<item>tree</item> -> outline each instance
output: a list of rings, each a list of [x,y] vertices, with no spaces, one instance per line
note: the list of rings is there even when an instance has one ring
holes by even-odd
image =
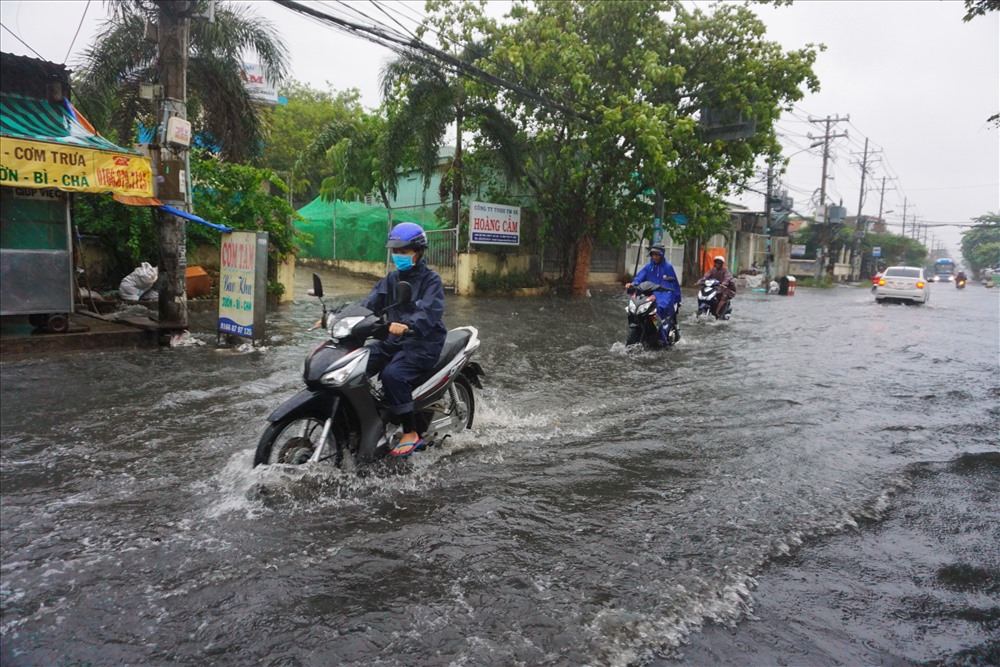
[[[266,114],[266,122],[269,127],[268,135],[260,156],[260,164],[285,178],[289,179],[301,155],[324,129],[335,123],[348,121],[355,115],[359,102],[360,94],[357,89],[335,92],[328,86],[327,90],[318,90],[306,84],[293,80],[279,86],[279,95],[287,99],[287,103],[277,105]],[[331,169],[322,155],[314,155],[301,164],[292,187],[299,199],[310,201],[317,196],[323,179],[331,175]]]
[[[496,76],[517,81],[523,94],[477,82],[467,86],[467,93],[496,106],[513,125],[525,147],[520,168],[522,181],[534,192],[551,238],[573,255],[572,292],[578,295],[586,291],[590,252],[596,239],[615,244],[649,226],[654,200],[645,193],[654,188],[663,192],[667,210],[698,214],[686,234],[705,234],[699,225],[718,223],[723,197],[751,175],[756,155],[778,151],[772,127],[782,105],[802,97],[799,85],[817,86],[811,67],[816,53],[810,48],[786,55],[777,45],[760,39],[765,27],[744,7],[724,6],[711,15],[685,12],[679,3],[650,0],[616,3],[540,0],[532,8],[516,2],[507,21],[490,35],[491,56],[476,63]],[[755,120],[757,133],[745,141],[713,139],[698,126],[701,110],[710,106]]]
[[[965,0],[965,5],[966,13],[962,20],[967,23],[977,17],[983,16],[989,12],[996,11],[1000,11],[1000,0]],[[992,123],[995,127],[1000,128],[1000,113],[996,113],[987,119],[987,123]]]
[[[924,245],[914,239],[891,233],[866,233],[862,240],[862,252],[869,255],[874,247],[880,247],[880,264],[893,265],[922,266],[928,256],[928,250]]]
[[[961,250],[964,260],[975,275],[985,268],[994,268],[1000,265],[1000,213],[993,213],[983,214],[973,219],[978,225],[962,233]]]
[[[252,101],[241,80],[243,52],[251,52],[258,58],[266,76],[273,81],[283,80],[287,67],[287,50],[271,23],[257,16],[250,6],[219,3],[216,7],[213,22],[196,16],[207,8],[207,0],[191,0],[188,13],[191,17],[189,38],[190,50],[187,73],[188,111],[196,135],[217,150],[220,156],[230,161],[245,161],[257,156],[266,133],[263,108]],[[138,127],[155,128],[160,120],[155,115],[153,103],[140,97],[140,84],[157,82],[158,59],[156,42],[145,39],[147,21],[156,24],[161,10],[175,11],[184,4],[150,0],[118,0],[111,3],[111,16],[96,41],[86,52],[84,66],[79,70],[75,83],[75,90],[81,110],[99,127],[113,127],[120,142],[130,143],[137,138]]]

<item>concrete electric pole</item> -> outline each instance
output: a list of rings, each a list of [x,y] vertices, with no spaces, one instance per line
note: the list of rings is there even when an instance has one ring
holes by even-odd
[[[176,140],[178,131],[190,138],[190,126],[186,122],[186,82],[190,17],[188,13],[190,3],[186,1],[159,0],[159,24],[158,28],[159,68],[163,93],[159,111],[159,129],[155,149],[151,152],[156,176],[156,196],[162,203],[182,211],[190,211],[189,182],[188,144]],[[162,276],[159,292],[159,321],[161,329],[186,328],[188,317],[186,297],[186,220],[159,209],[158,214],[159,271]]]
[[[841,134],[831,134],[832,124],[844,121],[849,121],[849,115],[844,118],[828,116],[824,119],[817,119],[809,118],[810,123],[825,123],[825,131],[823,137],[823,152],[822,175],[819,204],[822,211],[823,220],[820,227],[817,254],[817,266],[815,278],[820,281],[823,277],[824,267],[827,263],[828,245],[830,240],[828,216],[826,204],[826,190],[827,172],[829,157],[829,144],[832,139],[849,136],[846,132]],[[813,139],[813,135],[807,134],[808,138]]]

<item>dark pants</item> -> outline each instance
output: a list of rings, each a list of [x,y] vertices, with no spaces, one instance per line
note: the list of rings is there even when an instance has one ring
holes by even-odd
[[[366,373],[370,377],[379,373],[385,397],[386,406],[397,416],[413,412],[413,404],[412,391],[415,381],[433,367],[435,360],[406,354],[398,345],[394,345],[389,341],[383,341],[378,344],[370,346],[370,353]]]

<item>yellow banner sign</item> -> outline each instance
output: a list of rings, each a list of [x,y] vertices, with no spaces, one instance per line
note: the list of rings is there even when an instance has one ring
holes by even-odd
[[[149,159],[143,156],[59,144],[0,137],[0,185],[27,188],[53,188],[68,191],[103,193],[111,192],[122,195],[151,197],[153,193],[152,173]]]

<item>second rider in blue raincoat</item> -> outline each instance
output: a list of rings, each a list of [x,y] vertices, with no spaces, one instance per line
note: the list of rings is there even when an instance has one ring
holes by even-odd
[[[671,327],[675,327],[675,304],[680,305],[682,297],[680,287],[674,268],[665,258],[665,247],[660,244],[653,244],[649,251],[650,261],[638,271],[632,282],[626,283],[625,287],[628,289],[645,281],[650,281],[664,287],[667,291],[659,291],[655,293],[657,301],[657,312],[662,323],[661,335],[666,343],[666,334]]]

